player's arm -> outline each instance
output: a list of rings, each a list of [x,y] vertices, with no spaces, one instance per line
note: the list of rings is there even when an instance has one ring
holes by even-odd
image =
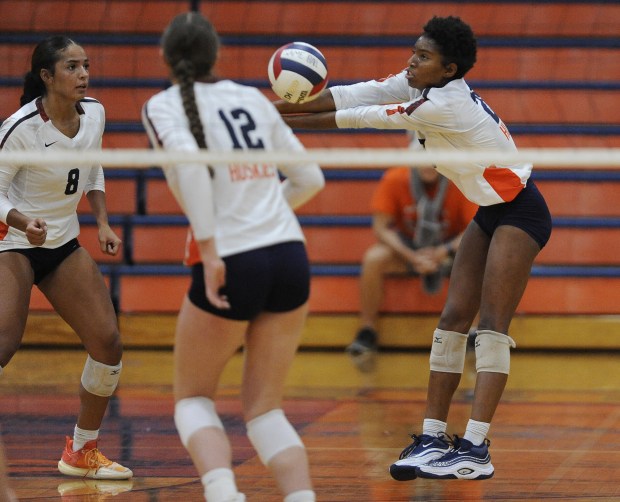
[[[47,226],[45,221],[40,218],[33,219],[22,213],[16,209],[8,197],[8,191],[14,177],[18,170],[18,168],[3,166],[0,170],[0,221],[25,233],[26,237],[30,244],[37,246],[44,245],[47,234]]]
[[[98,189],[94,189],[87,192],[86,196],[98,226],[98,239],[100,244],[100,248],[103,253],[113,256],[117,254],[120,248],[122,241],[115,233],[109,225],[108,215],[106,203],[105,192]]]
[[[294,103],[290,103],[280,99],[273,102],[277,110],[283,115],[290,114],[309,113],[313,113],[336,110],[336,106],[330,89],[324,89],[317,98],[309,102],[298,104]]]

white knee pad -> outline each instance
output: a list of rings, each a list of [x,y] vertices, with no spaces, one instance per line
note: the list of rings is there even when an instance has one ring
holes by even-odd
[[[175,405],[174,419],[176,427],[183,445],[187,448],[190,437],[198,430],[207,427],[215,427],[224,430],[224,427],[215,409],[215,404],[211,399],[201,396],[197,396],[179,400]]]
[[[247,422],[247,434],[249,439],[264,465],[268,465],[272,458],[285,449],[296,446],[304,447],[302,440],[287,419],[282,409],[274,409]]]
[[[477,372],[492,372],[509,374],[510,370],[510,347],[516,347],[516,344],[512,338],[504,334],[490,330],[478,330],[476,336],[475,342],[476,364],[476,368]]]
[[[122,367],[122,361],[114,366],[107,365],[96,361],[88,355],[81,378],[82,386],[90,393],[102,397],[108,397],[112,395],[118,384]]]
[[[430,357],[430,368],[432,371],[452,373],[463,373],[468,335],[452,331],[448,331],[436,329],[433,336],[433,340]]]

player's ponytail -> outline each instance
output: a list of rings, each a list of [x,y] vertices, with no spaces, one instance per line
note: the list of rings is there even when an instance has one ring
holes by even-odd
[[[37,97],[46,95],[46,88],[41,76],[41,70],[45,69],[49,71],[51,75],[54,75],[56,62],[60,60],[62,52],[69,46],[76,44],[73,40],[65,36],[57,35],[45,39],[36,46],[31,57],[31,70],[24,76],[23,93],[20,99],[20,106],[25,105]]]
[[[199,148],[203,149],[207,148],[203,125],[201,121],[195,97],[194,86],[196,79],[213,80],[211,73],[216,61],[220,43],[219,38],[212,24],[203,15],[193,12],[178,15],[173,19],[164,32],[161,43],[164,57],[179,85],[184,110],[190,125],[190,130],[196,141]],[[213,177],[213,169],[209,167],[210,173]]]
[[[194,86],[195,78],[193,65],[191,61],[181,60],[175,66],[173,70],[179,84],[181,97],[184,110],[189,122],[191,131],[200,149],[206,148],[206,142],[202,122],[201,122],[195,98]]]

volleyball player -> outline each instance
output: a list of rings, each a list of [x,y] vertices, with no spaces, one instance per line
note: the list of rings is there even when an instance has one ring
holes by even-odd
[[[263,463],[271,469],[286,502],[306,502],[315,501],[304,444],[282,411],[283,385],[297,349],[306,316],[309,293],[309,266],[302,232],[293,211],[319,191],[325,182],[318,164],[280,166],[286,180],[282,183],[275,164],[188,164],[163,168],[170,188],[190,222],[192,239],[186,262],[192,266],[192,281],[178,317],[175,345],[175,422],[182,442],[189,452],[204,486],[207,502],[242,501],[246,497],[238,492],[231,465],[232,450],[214,403],[220,374],[231,357],[245,344],[245,357],[241,396],[248,437]],[[175,85],[151,98],[143,107],[143,122],[155,147],[184,152],[207,148],[217,151],[250,150],[304,150],[271,103],[256,89],[216,78],[213,71],[219,48],[219,37],[209,21],[196,12],[175,16],[162,36],[162,53]]]
[[[510,348],[516,344],[508,335],[510,323],[526,287],[534,259],[551,235],[551,219],[546,203],[530,178],[532,164],[505,164],[500,157],[493,163],[472,162],[464,156],[462,164],[455,166],[437,164],[436,169],[456,184],[466,197],[481,207],[464,234],[453,265],[447,301],[433,335],[426,411],[421,434],[412,436],[413,441],[389,469],[394,479],[438,478],[486,479],[494,474],[488,449],[488,432],[507,380],[510,366]],[[329,88],[313,102],[297,106],[282,102],[275,103],[282,114],[310,112],[306,115],[285,117],[292,127],[405,129],[416,131],[426,149],[515,152],[516,148],[507,127],[479,95],[468,86],[463,77],[475,64],[477,44],[471,28],[458,17],[431,18],[416,42],[406,70],[382,80]],[[468,331],[479,309],[480,314],[475,345],[477,376],[471,414],[463,437],[449,438],[446,432],[449,407],[463,371]]]
[[[46,167],[3,163],[0,167],[0,276],[2,280],[0,291],[0,374],[16,352],[23,337],[33,285],[37,285],[58,313],[79,336],[88,354],[81,378],[79,414],[72,438],[68,437],[58,467],[63,474],[99,479],[124,479],[132,477],[132,471],[106,458],[97,448],[99,429],[109,401],[120,377],[122,348],[116,317],[107,288],[96,264],[78,242],[79,226],[76,210],[81,196],[85,193],[97,221],[100,250],[109,255],[116,255],[122,242],[109,227],[105,200],[103,171],[100,165]],[[86,97],[89,79],[89,64],[84,49],[66,36],[53,36],[39,43],[33,51],[30,70],[25,77],[21,108],[0,126],[0,148],[5,151],[73,152],[78,157],[81,150],[100,149],[105,120],[103,107],[98,101]]]

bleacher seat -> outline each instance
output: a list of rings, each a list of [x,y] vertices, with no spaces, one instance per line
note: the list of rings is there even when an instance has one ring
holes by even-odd
[[[275,47],[297,38],[320,46],[328,60],[332,85],[388,75],[404,68],[415,36],[411,32],[433,15],[459,15],[472,24],[480,45],[478,62],[467,79],[507,123],[519,147],[620,147],[620,125],[617,95],[620,85],[620,5],[614,2],[473,2],[327,1],[289,2],[267,0],[252,2],[232,1],[202,2],[201,9],[216,25],[225,43],[217,69],[220,75],[260,87],[269,98],[275,97],[267,85],[266,64]],[[104,103],[108,121],[104,148],[144,148],[149,146],[138,116],[144,100],[167,84],[167,71],[159,56],[158,37],[172,15],[189,9],[189,0],[84,0],[78,3],[65,0],[4,0],[0,25],[0,88],[0,120],[16,110],[33,44],[49,33],[68,33],[86,48],[91,62],[91,95]],[[615,314],[620,303],[615,295],[620,277],[620,259],[615,252],[620,235],[619,175],[614,171],[535,170],[534,178],[548,200],[556,226],[551,241],[538,258],[518,314],[538,315]],[[95,228],[84,201],[79,209],[83,225],[81,242],[100,262],[122,316],[131,313],[175,313],[187,285],[187,271],[181,264],[187,225],[159,170],[106,170],[110,220],[125,242],[122,257],[107,258],[98,253]],[[368,202],[383,170],[326,168],[327,188],[299,211],[313,267],[311,315],[354,316],[358,310],[358,277],[361,257],[372,240]],[[416,279],[389,278],[383,310],[391,314],[437,315],[443,304],[446,292],[430,297],[423,294]],[[407,137],[401,132],[368,131],[298,131],[306,147],[406,147]],[[31,308],[49,310],[49,306],[35,291]],[[392,345],[407,346],[408,340],[391,340]],[[351,335],[347,333],[331,343],[338,344]]]

